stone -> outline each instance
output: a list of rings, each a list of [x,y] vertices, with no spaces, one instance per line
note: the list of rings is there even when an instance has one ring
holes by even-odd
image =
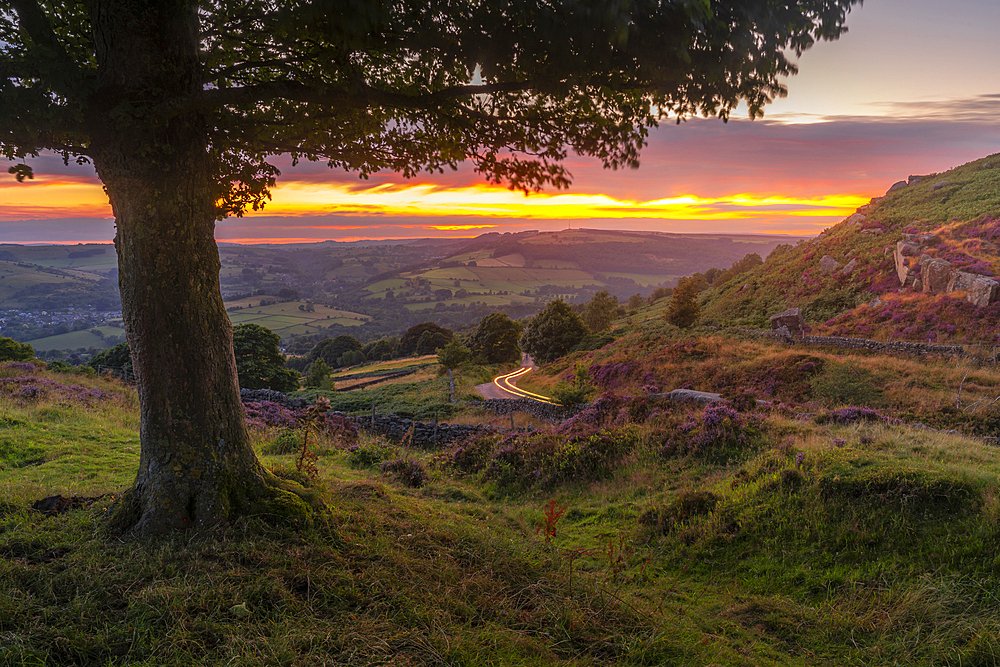
[[[922,292],[930,294],[935,294],[945,292],[948,288],[952,267],[951,263],[943,259],[935,258],[929,258],[928,261],[921,263],[921,272]]]
[[[952,184],[950,181],[944,180],[943,181],[939,181],[935,183],[931,186],[931,191],[936,191],[944,188]]]
[[[958,291],[965,291],[970,288],[977,275],[971,273],[958,270],[953,270],[949,275],[949,279],[946,288],[946,293],[952,293]]]
[[[822,271],[826,273],[830,273],[835,271],[841,267],[841,264],[829,255],[824,255],[819,262],[819,266]]]
[[[922,180],[929,177],[928,175],[910,175],[907,180],[908,185],[912,185],[918,183]]]
[[[916,235],[914,240],[918,243],[925,245],[938,244],[940,241],[939,237],[932,233],[927,232]]]
[[[849,225],[859,225],[863,223],[867,217],[864,213],[856,212],[846,219],[844,222]]]
[[[966,296],[966,300],[976,306],[984,307],[996,302],[1000,296],[1000,283],[993,279],[985,276],[978,276],[973,279]]]
[[[901,285],[912,284],[913,275],[907,264],[906,258],[920,254],[920,247],[914,244],[904,241],[897,242],[897,245],[894,254],[894,261],[896,273]]]
[[[655,395],[653,396],[662,396],[672,401],[677,402],[687,401],[702,404],[707,404],[713,402],[722,400],[721,394],[697,391],[688,389],[675,389],[665,394]]]
[[[876,308],[880,306],[884,302],[877,296],[871,300],[868,304],[869,309],[870,308]]]
[[[897,191],[907,187],[907,181],[899,181],[895,183],[887,190],[886,195]]]
[[[770,317],[771,330],[776,331],[783,327],[787,329],[789,337],[801,338],[804,334],[805,328],[805,322],[799,308],[791,308],[776,315]]]
[[[856,258],[850,260],[844,267],[841,273],[845,276],[851,275],[856,267],[858,262]]]
[[[866,235],[875,236],[880,235],[884,233],[884,229],[877,227],[872,228],[864,229],[860,232]]]
[[[913,290],[918,292],[922,291],[923,284],[921,278],[915,276],[912,286]]]

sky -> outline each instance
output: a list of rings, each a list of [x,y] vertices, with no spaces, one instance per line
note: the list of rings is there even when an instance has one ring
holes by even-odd
[[[766,107],[763,120],[748,121],[742,109],[728,122],[697,118],[678,124],[668,121],[652,131],[637,170],[606,171],[596,161],[574,156],[566,161],[574,180],[570,189],[527,195],[488,185],[469,169],[406,180],[394,174],[377,174],[366,180],[316,164],[278,163],[283,172],[270,204],[262,212],[218,222],[217,240],[242,243],[473,236],[489,231],[553,230],[577,227],[692,233],[752,233],[814,236],[909,175],[939,172],[1000,151],[1000,49],[996,48],[995,29],[1000,23],[1000,1],[987,0],[869,0],[849,14],[848,32],[837,41],[819,43],[798,58],[799,74],[787,80],[789,95]],[[54,156],[30,160],[37,178],[23,185],[0,171],[0,243],[70,243],[111,241],[115,232],[109,204],[91,168],[64,165]]]

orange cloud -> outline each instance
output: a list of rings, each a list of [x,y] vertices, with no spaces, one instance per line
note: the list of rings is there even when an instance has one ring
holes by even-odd
[[[772,216],[845,216],[869,200],[866,196],[845,194],[808,198],[795,198],[743,193],[720,197],[678,196],[646,201],[629,201],[602,194],[569,193],[565,194],[536,193],[528,196],[499,187],[482,185],[467,187],[445,188],[430,184],[381,184],[361,190],[354,186],[293,181],[281,184],[275,189],[273,202],[259,215],[278,216],[345,215],[388,217],[413,216],[483,216],[493,218],[576,220],[595,218],[636,219],[734,220],[756,218],[766,213]],[[465,230],[477,228],[470,225],[435,225],[434,230]]]

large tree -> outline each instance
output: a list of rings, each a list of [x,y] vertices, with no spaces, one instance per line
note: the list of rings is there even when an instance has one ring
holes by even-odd
[[[596,157],[607,167],[635,166],[647,129],[665,115],[715,114],[725,118],[741,99],[756,116],[767,101],[784,92],[778,77],[795,71],[786,54],[806,49],[818,38],[837,38],[854,0],[512,0],[497,2],[458,0],[291,0],[279,3],[250,0],[0,0],[0,154],[18,161],[46,150],[93,164],[111,202],[115,220],[123,314],[138,383],[141,408],[141,460],[135,484],[118,509],[122,525],[139,534],[210,525],[267,503],[296,504],[261,466],[250,448],[238,392],[231,328],[221,300],[215,220],[263,205],[278,173],[270,158],[282,154],[364,174],[387,169],[408,176],[469,161],[487,180],[526,190],[570,182],[560,162],[571,151]],[[31,176],[30,167],[22,161],[11,169],[20,180]]]

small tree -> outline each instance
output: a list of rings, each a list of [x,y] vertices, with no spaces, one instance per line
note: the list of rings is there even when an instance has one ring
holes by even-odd
[[[400,339],[398,347],[398,352],[400,356],[405,356],[415,354],[426,354],[435,352],[439,347],[443,347],[453,336],[453,332],[432,322],[425,322],[413,326],[406,330]],[[425,333],[437,334],[438,336],[433,339],[425,339],[425,341],[433,340],[442,342],[429,352],[418,352],[418,345],[420,341]]]
[[[334,385],[330,376],[330,371],[329,367],[323,359],[319,357],[311,366],[304,382],[306,387],[322,389],[323,390],[334,390]]]
[[[20,343],[10,338],[4,337],[0,337],[0,361],[28,361],[34,358],[34,351],[32,346],[27,343]]]
[[[444,369],[453,370],[465,363],[471,358],[471,351],[456,338],[453,338],[450,342],[438,351],[438,362]]]
[[[556,299],[548,304],[541,312],[529,321],[519,340],[519,346],[537,362],[548,363],[568,353],[571,348],[582,340],[588,331],[586,326],[580,316],[573,312],[570,306],[560,299]]]
[[[498,312],[489,314],[481,319],[475,330],[469,339],[469,347],[476,358],[490,364],[513,363],[520,361],[521,351],[518,346],[518,338],[523,327],[510,319],[505,313]]]
[[[335,337],[326,339],[317,343],[307,356],[308,361],[313,361],[322,358],[330,368],[338,368],[344,365],[344,357],[347,352],[361,351],[363,346],[355,337],[344,334]]]
[[[233,344],[240,387],[247,389],[269,389],[285,392],[296,391],[299,387],[300,373],[285,367],[286,358],[279,350],[280,337],[265,327],[256,324],[248,323],[237,325],[233,330]]]
[[[665,317],[670,323],[683,329],[687,329],[694,325],[700,315],[700,307],[697,301],[697,285],[693,279],[682,279],[674,289],[669,307],[665,313]]]
[[[596,389],[590,382],[589,371],[583,364],[577,364],[571,382],[562,381],[555,386],[552,391],[552,397],[565,407],[573,407],[587,402]]]
[[[610,295],[607,290],[601,290],[595,294],[593,298],[588,302],[583,311],[582,318],[590,330],[595,333],[606,330],[614,319],[618,308],[618,302],[616,297]]]

